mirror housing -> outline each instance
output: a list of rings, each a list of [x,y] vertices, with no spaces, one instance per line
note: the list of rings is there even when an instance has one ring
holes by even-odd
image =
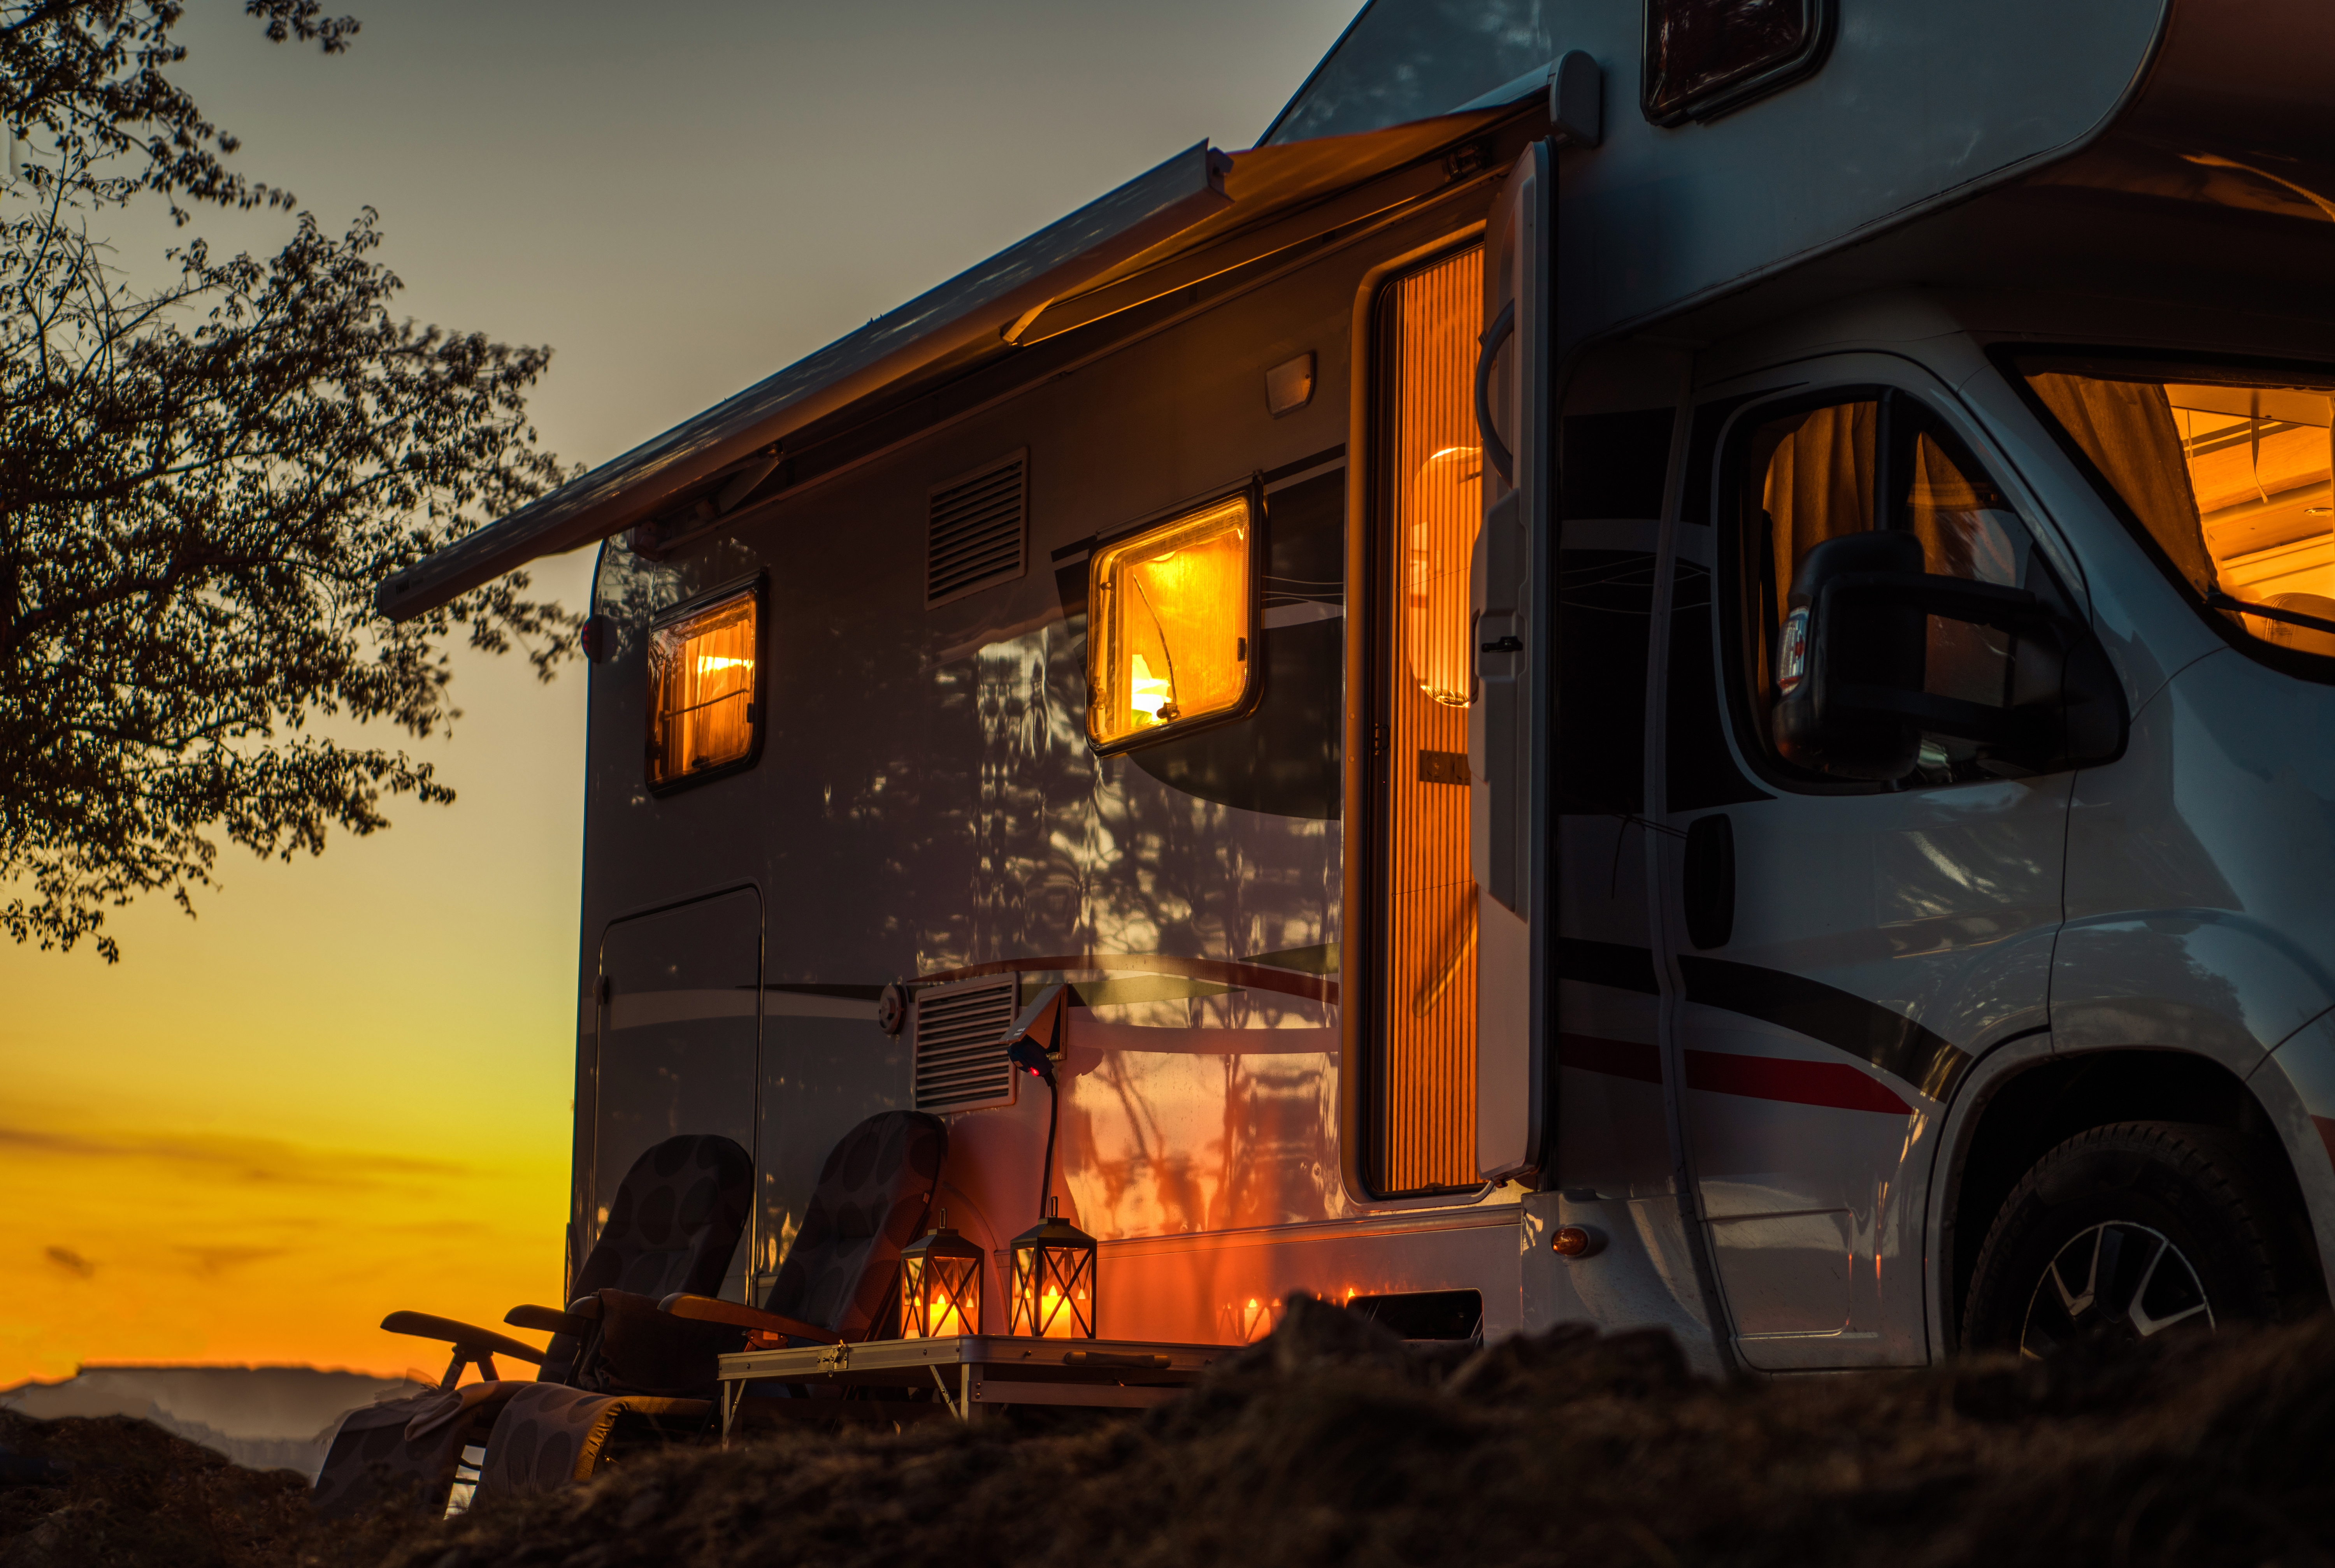
[[[1924,573],[1922,546],[1912,534],[1891,531],[1854,534],[1817,544],[1803,558],[1778,638],[1774,733],[1778,750],[1789,762],[1838,778],[1892,782],[1914,772],[1924,732],[1977,741],[1981,765],[2004,777],[2027,776],[2104,762],[2122,752],[2127,725],[2121,693],[2103,649],[2085,624],[2034,591]],[[2010,701],[1999,707],[1926,692],[1927,620],[1931,616],[1991,627],[2012,636]]]

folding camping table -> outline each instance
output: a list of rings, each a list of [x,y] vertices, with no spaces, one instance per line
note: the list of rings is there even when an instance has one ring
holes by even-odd
[[[719,1358],[722,1431],[727,1440],[747,1383],[762,1379],[816,1386],[934,1388],[957,1419],[973,1423],[984,1408],[1006,1404],[1141,1408],[1159,1403],[1193,1383],[1209,1364],[1244,1347],[972,1335],[748,1351]]]

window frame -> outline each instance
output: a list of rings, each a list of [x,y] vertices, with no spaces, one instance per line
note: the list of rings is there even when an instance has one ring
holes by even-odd
[[[642,672],[644,701],[643,779],[652,797],[660,799],[752,769],[760,761],[768,729],[766,675],[770,641],[768,574],[764,569],[699,592],[651,616],[643,643]],[[690,771],[660,782],[654,778],[650,746],[660,721],[650,661],[658,632],[740,598],[751,598],[754,608],[754,667],[748,696],[749,746],[742,755],[710,768]]]
[[[2053,414],[2027,380],[2030,368],[2048,364],[2116,363],[2148,372],[2233,371],[2335,384],[2335,363],[2250,354],[2175,352],[2134,347],[2023,343],[1993,344],[1988,351],[1990,360],[2059,451],[2064,455],[2092,494],[2112,515],[2165,582],[2199,620],[2233,648],[2259,663],[2297,678],[2335,686],[2335,656],[2272,644],[2248,634],[2226,614],[2208,607],[2147,527]]]
[[[1096,537],[1086,563],[1087,643],[1083,670],[1086,697],[1081,723],[1090,751],[1098,757],[1110,757],[1247,719],[1255,714],[1264,700],[1265,682],[1262,618],[1266,545],[1266,513],[1261,473],[1154,513],[1136,522]],[[1106,596],[1100,590],[1098,577],[1106,554],[1139,537],[1216,508],[1236,498],[1245,502],[1248,516],[1248,561],[1244,689],[1238,701],[1231,707],[1138,730],[1106,743],[1095,737],[1092,716],[1098,655],[1103,649],[1104,633],[1095,620]]]
[[[1677,102],[1671,109],[1657,111],[1653,99],[1656,83],[1656,6],[1660,0],[1645,0],[1642,15],[1640,99],[1641,114],[1649,123],[1664,128],[1714,120],[1814,74],[1824,63],[1837,29],[1836,0],[1802,0],[1808,23],[1807,34],[1797,53],[1751,73],[1731,77]]]
[[[1870,399],[1877,403],[1874,484],[1877,515],[1893,528],[1904,508],[1891,498],[1897,483],[1894,402],[1908,402],[1952,436],[2011,503],[2029,537],[2030,568],[2024,586],[2072,617],[2088,622],[2079,584],[2072,589],[2063,578],[2066,553],[2006,462],[1937,397],[1869,374],[1811,388],[1806,381],[1738,401],[1715,434],[1710,491],[1712,610],[1717,618],[1713,678],[1720,682],[1732,743],[1750,775],[1770,788],[1802,796],[1861,796],[1959,789],[1995,781],[1986,778],[1884,781],[1837,779],[1800,769],[1775,756],[1766,740],[1765,721],[1752,711],[1745,668],[1742,508],[1747,438],[1752,428],[1794,413]]]

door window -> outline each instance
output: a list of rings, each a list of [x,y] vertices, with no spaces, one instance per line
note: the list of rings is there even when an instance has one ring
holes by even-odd
[[[1778,756],[1774,736],[1775,660],[1795,576],[1809,550],[1825,540],[1876,528],[1906,530],[1921,540],[1926,572],[2005,586],[2036,587],[2029,574],[2042,571],[2023,521],[1973,456],[1935,415],[1902,392],[1878,390],[1770,412],[1754,411],[1739,422],[1729,453],[1733,486],[1730,613],[1736,704],[1749,750],[1784,781],[1816,781]],[[2005,632],[1933,616],[1928,622],[1924,691],[1998,708],[2010,702],[2016,673],[2016,639]],[[1931,785],[1991,776],[1972,740],[1925,734],[1913,783]]]

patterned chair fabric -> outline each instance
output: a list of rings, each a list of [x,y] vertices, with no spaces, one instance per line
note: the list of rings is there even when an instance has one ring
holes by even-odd
[[[659,1298],[676,1292],[716,1294],[744,1228],[752,1189],[752,1157],[727,1137],[686,1135],[666,1139],[640,1155],[620,1184],[597,1243],[579,1271],[573,1293],[579,1298],[606,1287]]]
[[[515,1380],[470,1384],[457,1390],[439,1389],[383,1401],[348,1413],[335,1430],[312,1494],[316,1512],[328,1518],[368,1512],[402,1495],[423,1514],[432,1515],[443,1511],[463,1447],[485,1443],[505,1402],[515,1390],[538,1386]]]
[[[572,1287],[571,1301],[613,1290],[655,1301],[676,1292],[717,1295],[744,1227],[752,1193],[752,1157],[732,1139],[714,1135],[683,1135],[657,1143],[638,1157],[620,1184],[597,1242],[585,1261]],[[576,1336],[554,1335],[537,1380],[606,1387],[609,1379]]]
[[[597,1328],[586,1346],[571,1384],[592,1392],[693,1399],[711,1398],[718,1385],[718,1356],[743,1349],[745,1334],[742,1329],[674,1317],[661,1311],[661,1298],[606,1288],[595,1293],[601,1310]]]
[[[869,1118],[854,1128],[833,1149],[821,1171],[796,1238],[763,1305],[766,1310],[832,1330],[848,1340],[867,1339],[891,1306],[899,1253],[923,1231],[946,1157],[946,1127],[932,1115],[893,1110]]]
[[[693,1433],[704,1428],[713,1408],[709,1401],[625,1395],[609,1396],[538,1384],[522,1384],[501,1404],[488,1438],[479,1486],[480,1495],[540,1492],[590,1478],[609,1456],[610,1441],[622,1422],[646,1429],[649,1440],[658,1442],[676,1430]]]

